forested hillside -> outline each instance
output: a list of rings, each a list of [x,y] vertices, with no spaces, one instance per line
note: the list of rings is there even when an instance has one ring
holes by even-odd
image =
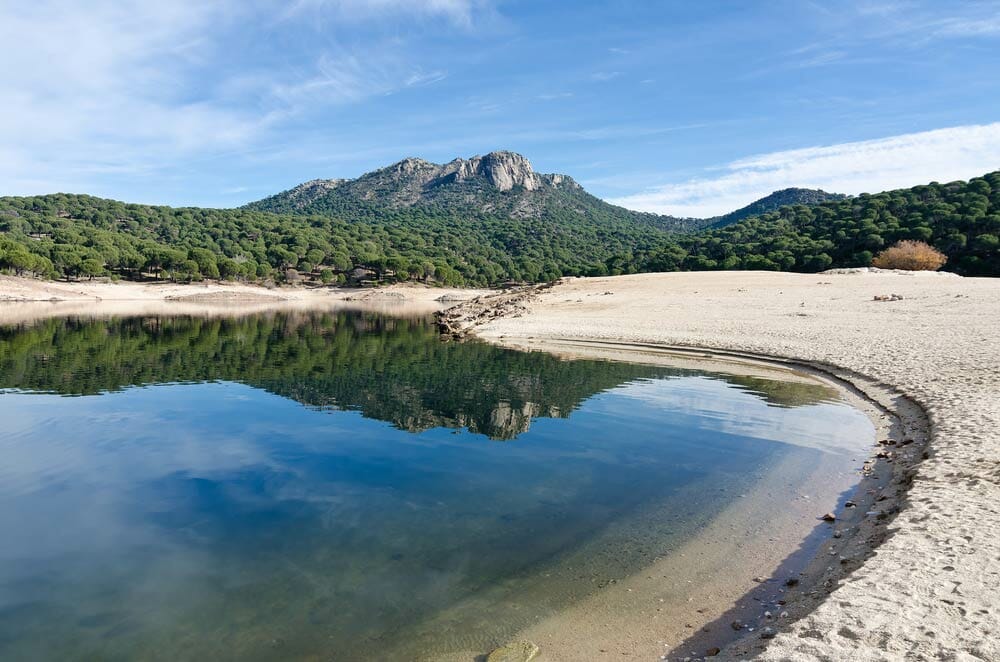
[[[540,214],[514,214],[498,207],[458,214],[446,205],[396,205],[302,214],[275,214],[254,209],[225,210],[136,205],[82,195],[57,195],[0,198],[0,270],[56,278],[108,276],[132,279],[168,278],[177,280],[223,278],[259,281],[371,282],[413,279],[457,285],[489,285],[512,281],[545,281],[566,275],[598,275],[683,269],[770,269],[816,271],[835,266],[867,266],[876,252],[903,238],[925,240],[949,256],[945,269],[975,275],[1000,275],[1000,171],[966,182],[927,185],[813,205],[796,205],[742,220],[726,227],[682,235],[634,218],[575,213],[570,205]]]
[[[844,200],[847,196],[842,194],[830,193],[818,189],[788,188],[777,191],[742,208],[721,216],[707,219],[706,226],[715,227],[724,227],[749,217],[763,214],[786,206],[797,205],[812,205],[826,202]]]
[[[641,266],[643,270],[763,269],[769,270],[818,271],[832,267],[869,266],[875,254],[898,241],[910,239],[928,242],[949,257],[943,269],[969,275],[1000,275],[1000,172],[994,172],[967,182],[936,183],[808,206],[800,205],[786,207],[721,228],[684,237],[674,246],[665,247]]]
[[[364,222],[319,215],[279,215],[249,210],[225,210],[134,205],[82,195],[55,195],[0,199],[0,268],[58,278],[112,275],[130,279],[167,278],[182,280],[219,277],[247,280],[296,280],[308,274],[325,282],[353,279],[426,279],[452,285],[550,280],[562,275],[634,270],[647,253],[663,245],[669,235],[653,226],[616,221],[562,223],[557,219],[509,218],[483,214],[477,217],[459,217],[422,209],[401,208],[374,214]]]

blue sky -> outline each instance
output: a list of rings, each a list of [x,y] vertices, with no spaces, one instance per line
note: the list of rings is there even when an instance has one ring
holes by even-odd
[[[352,177],[411,155],[441,162],[503,148],[521,152],[541,171],[569,173],[595,194],[631,207],[684,215],[709,215],[730,210],[780,187],[814,185],[848,194],[974,176],[1000,167],[1000,3],[919,1],[727,2],[428,0],[172,0],[168,2],[44,0],[0,0],[0,194],[84,192],[135,202],[235,206],[317,177]]]

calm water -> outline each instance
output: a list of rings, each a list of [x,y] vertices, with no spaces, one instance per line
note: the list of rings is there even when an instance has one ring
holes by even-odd
[[[832,456],[853,467],[852,452],[872,441],[868,419],[820,385],[597,361],[567,361],[475,343],[441,344],[429,322],[344,312],[218,319],[172,318],[49,321],[0,333],[0,660],[416,659],[459,650],[487,651],[526,625],[643,567],[687,539],[777,462],[793,459],[807,465]]]

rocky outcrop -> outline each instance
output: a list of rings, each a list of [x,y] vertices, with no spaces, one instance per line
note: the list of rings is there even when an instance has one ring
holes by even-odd
[[[436,322],[439,331],[445,339],[456,340],[464,340],[479,326],[495,319],[517,317],[527,311],[527,305],[545,291],[557,284],[553,282],[517,287],[491,294],[476,297],[437,313]]]
[[[341,185],[348,180],[342,179],[314,179],[301,184],[288,191],[287,195],[293,204],[300,204],[304,206],[319,198]]]
[[[543,185],[543,180],[533,169],[528,159],[519,154],[507,151],[495,151],[482,156],[476,156],[467,160],[456,159],[444,166],[442,170],[442,178],[449,178],[453,181],[464,181],[479,177],[483,178],[500,191],[510,191],[517,185],[529,191],[535,190]]]

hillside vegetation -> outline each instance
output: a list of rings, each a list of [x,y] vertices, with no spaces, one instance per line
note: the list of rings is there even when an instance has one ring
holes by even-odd
[[[678,247],[665,247],[644,264],[645,270],[751,269],[817,271],[832,267],[869,266],[875,254],[901,240],[925,241],[948,257],[945,269],[968,275],[1000,275],[1000,172],[994,172],[967,182],[936,183],[808,206],[796,205],[746,219],[725,227],[682,238],[678,243],[685,252],[683,259],[678,260]]]
[[[870,265],[874,254],[900,240],[926,241],[948,257],[945,269],[976,275],[1000,275],[1000,172],[968,181],[929,185],[808,205],[792,205],[737,221],[721,228],[692,230],[708,222],[635,213],[598,200],[565,176],[536,174],[516,155],[501,153],[440,166],[408,160],[353,181],[319,180],[244,208],[228,210],[137,205],[83,195],[56,195],[0,198],[0,270],[53,278],[108,276],[138,280],[222,278],[254,281],[377,282],[391,280],[419,280],[455,285],[493,285],[509,281],[543,281],[567,275],[602,275],[664,270],[757,269],[817,271],[832,267]]]

